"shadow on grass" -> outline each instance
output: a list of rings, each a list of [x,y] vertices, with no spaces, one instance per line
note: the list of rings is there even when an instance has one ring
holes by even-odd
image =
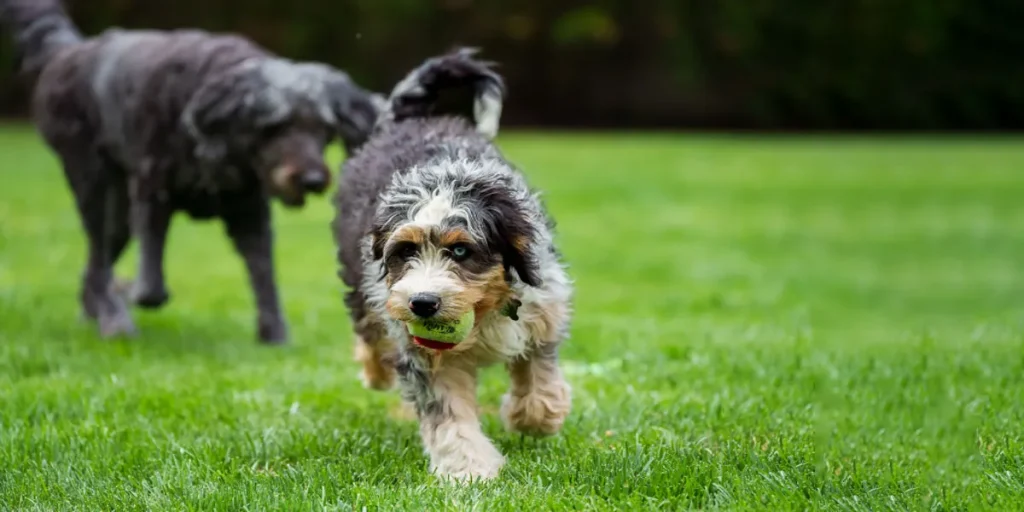
[[[133,308],[131,312],[139,332],[135,336],[107,339],[100,337],[95,322],[87,319],[78,311],[77,302],[73,296],[57,301],[33,294],[22,293],[12,297],[0,297],[0,309],[4,310],[2,321],[6,332],[33,339],[32,343],[22,345],[24,363],[17,373],[23,376],[48,374],[53,368],[49,361],[55,359],[71,359],[84,356],[87,363],[97,356],[113,359],[136,358],[155,361],[160,360],[199,357],[219,362],[236,362],[267,357],[261,354],[291,353],[302,348],[293,343],[282,346],[269,346],[259,343],[253,326],[243,325],[229,317],[218,319],[214,317],[176,314],[169,310],[149,311]],[[8,365],[18,364],[9,360]]]

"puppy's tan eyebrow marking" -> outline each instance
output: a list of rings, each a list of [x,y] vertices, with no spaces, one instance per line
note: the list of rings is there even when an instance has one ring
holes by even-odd
[[[428,237],[424,228],[417,226],[404,226],[400,228],[392,235],[389,243],[409,242],[418,245],[422,245],[426,242]]]
[[[458,243],[463,243],[472,244],[473,240],[469,233],[463,229],[459,228],[455,228],[453,229],[447,230],[441,233],[439,240],[439,246],[446,247]]]

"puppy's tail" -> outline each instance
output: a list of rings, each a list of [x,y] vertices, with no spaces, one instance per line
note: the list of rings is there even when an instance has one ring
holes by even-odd
[[[19,71],[33,83],[50,59],[62,48],[79,43],[82,39],[82,35],[66,13],[59,0],[0,0],[0,24],[14,35]]]
[[[404,119],[429,117],[441,114],[434,112],[439,104],[440,93],[448,89],[471,87],[474,95],[473,116],[477,131],[490,138],[497,134],[505,88],[502,77],[491,69],[492,64],[474,58],[477,49],[461,48],[447,54],[429,59],[406,76],[393,90],[385,108],[378,120],[378,124],[400,121]]]

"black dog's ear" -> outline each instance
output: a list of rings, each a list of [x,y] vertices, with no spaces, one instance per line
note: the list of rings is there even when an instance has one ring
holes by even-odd
[[[16,51],[13,57],[13,70],[17,73],[23,73],[23,67],[25,59],[23,53],[19,51]]]
[[[346,151],[346,155],[351,156],[356,151],[369,139],[385,101],[381,95],[361,92],[347,102],[336,103],[335,110],[335,116],[337,120],[339,137]]]
[[[229,150],[227,140],[235,132],[234,127],[241,126],[252,128],[271,124],[288,114],[279,106],[287,104],[286,98],[253,68],[246,67],[220,76],[200,86],[183,109],[181,123],[196,143],[197,157],[215,162],[225,157]]]
[[[354,83],[346,73],[336,70],[331,70],[325,80],[338,134],[346,150],[346,154],[350,156],[366,142],[373,130],[380,114],[386,106],[386,99],[381,95],[364,90]]]

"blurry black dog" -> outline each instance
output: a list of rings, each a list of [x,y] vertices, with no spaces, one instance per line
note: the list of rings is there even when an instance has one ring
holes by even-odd
[[[238,252],[244,258],[258,307],[259,339],[270,343],[287,341],[287,327],[280,308],[273,267],[270,197],[275,196],[290,208],[303,206],[306,193],[324,193],[331,175],[323,157],[326,144],[339,136],[350,153],[366,140],[385,99],[358,87],[345,73],[324,65],[293,62],[273,55],[241,36],[212,34],[198,30],[146,31],[109,30],[93,38],[83,38],[57,0],[0,0],[0,21],[14,34],[22,73],[34,85],[33,116],[43,137],[61,160],[88,238],[88,260],[83,277],[81,302],[85,315],[97,322],[102,336],[132,335],[137,331],[128,309],[113,285],[112,268],[133,235],[139,239],[141,256],[138,274],[129,295],[131,301],[145,308],[158,308],[169,299],[163,272],[164,245],[173,212],[182,211],[197,219],[221,217]]]

